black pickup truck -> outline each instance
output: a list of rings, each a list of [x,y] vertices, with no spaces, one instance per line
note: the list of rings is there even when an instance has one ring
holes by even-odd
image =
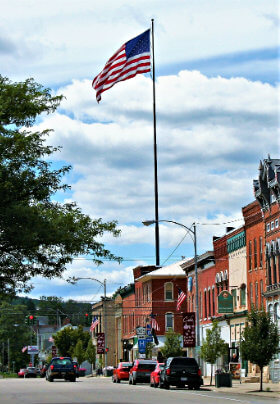
[[[46,380],[52,383],[54,379],[61,379],[70,380],[71,382],[75,382],[76,380],[76,370],[75,365],[70,357],[54,357],[51,361],[46,372]]]
[[[184,357],[169,357],[166,362],[164,369],[160,372],[160,382],[159,387],[162,388],[169,389],[171,384],[178,387],[184,387],[187,385],[189,389],[199,389],[202,384],[203,386],[203,380],[201,376],[201,372],[197,363],[194,358]]]

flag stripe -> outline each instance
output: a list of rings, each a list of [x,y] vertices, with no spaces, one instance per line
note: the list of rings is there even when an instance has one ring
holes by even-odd
[[[150,29],[141,34],[135,38],[127,42],[122,46],[119,49],[106,63],[103,70],[93,79],[92,86],[96,91],[96,98],[98,102],[101,100],[101,94],[112,87],[116,83],[135,77],[137,74],[146,73],[151,71],[150,50]]]
[[[179,291],[178,296],[176,309],[177,311],[180,310],[182,304],[187,297],[187,296],[180,288]]]

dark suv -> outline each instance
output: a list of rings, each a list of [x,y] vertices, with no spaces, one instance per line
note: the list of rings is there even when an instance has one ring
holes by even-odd
[[[49,382],[53,382],[54,379],[61,379],[70,380],[71,382],[75,382],[76,380],[76,372],[73,361],[70,357],[56,357],[51,360],[51,361],[46,372],[46,378]]]
[[[134,386],[137,382],[144,383],[150,383],[150,376],[151,372],[153,372],[157,364],[157,360],[142,360],[138,359],[136,360],[135,360],[131,369],[130,368],[129,377],[129,384],[133,384]]]
[[[173,385],[179,387],[183,387],[187,385],[189,389],[199,389],[202,384],[203,386],[203,380],[201,376],[201,372],[197,363],[194,358],[182,357],[171,357],[167,359],[166,364],[160,375],[160,388],[169,389],[170,385]]]

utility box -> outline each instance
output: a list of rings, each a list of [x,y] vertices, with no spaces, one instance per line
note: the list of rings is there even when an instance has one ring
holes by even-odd
[[[222,387],[232,387],[232,375],[229,373],[220,373],[215,375],[215,385],[217,388]]]

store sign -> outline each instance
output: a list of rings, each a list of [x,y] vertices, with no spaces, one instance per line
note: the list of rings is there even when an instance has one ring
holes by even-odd
[[[28,354],[38,354],[39,352],[38,346],[28,346]]]
[[[56,346],[52,346],[52,351],[51,349],[52,354],[52,357],[56,357],[57,355],[57,350]]]
[[[147,324],[146,329],[146,342],[153,342],[152,330],[150,324]]]
[[[104,354],[105,352],[105,333],[97,333],[97,354]]]
[[[144,354],[146,351],[146,346],[147,342],[146,339],[139,339],[138,342],[138,349],[139,353]]]
[[[195,313],[193,312],[183,313],[183,347],[195,347]]]
[[[143,327],[139,326],[137,327],[136,328],[136,334],[138,338],[138,340],[141,339],[146,339],[146,327]]]
[[[227,290],[223,290],[218,296],[218,313],[233,313],[233,296]]]

